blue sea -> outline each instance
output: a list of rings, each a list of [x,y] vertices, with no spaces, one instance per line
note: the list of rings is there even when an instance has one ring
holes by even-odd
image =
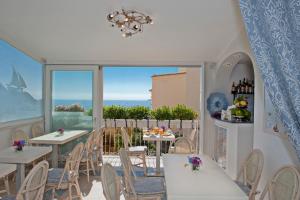
[[[104,100],[104,106],[118,105],[126,107],[141,106],[143,106],[151,108],[151,101],[149,100]],[[65,105],[79,104],[84,107],[85,110],[92,108],[92,101],[90,100],[67,100],[58,99],[54,100],[54,107],[60,105]]]

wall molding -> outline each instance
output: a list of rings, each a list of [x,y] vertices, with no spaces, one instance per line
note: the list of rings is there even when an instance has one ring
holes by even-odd
[[[1,129],[14,128],[20,126],[29,125],[27,124],[32,124],[34,123],[43,121],[45,119],[42,117],[36,117],[38,118],[34,118],[22,120],[10,121],[11,122],[0,123],[0,131]]]

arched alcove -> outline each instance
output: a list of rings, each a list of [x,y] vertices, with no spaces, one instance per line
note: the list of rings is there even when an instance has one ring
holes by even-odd
[[[218,67],[216,76],[215,87],[217,91],[225,94],[228,101],[230,105],[233,103],[233,95],[231,94],[231,90],[233,82],[235,82],[235,84],[239,84],[239,80],[243,80],[244,78],[249,81],[254,82],[255,77],[254,74],[253,62],[251,60],[250,56],[243,52],[237,52],[230,55],[222,61],[220,65]],[[254,116],[254,96],[249,97],[249,105],[250,105],[249,109],[252,113],[252,116]]]

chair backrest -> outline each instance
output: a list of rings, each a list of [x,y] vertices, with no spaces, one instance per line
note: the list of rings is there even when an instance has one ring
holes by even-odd
[[[174,145],[174,153],[179,154],[188,154],[192,153],[192,147],[190,142],[187,138],[181,137],[179,138],[177,138]]]
[[[262,173],[264,162],[264,157],[262,151],[258,149],[254,149],[249,155],[246,160],[243,164],[238,176],[237,180],[241,179],[242,177],[242,183],[250,188],[251,188],[249,195],[249,197],[251,197],[255,196],[257,187],[259,183],[260,178]]]
[[[22,184],[17,194],[16,199],[19,200],[41,200],[43,199],[44,191],[47,179],[49,165],[47,161],[41,161],[41,162],[34,166],[32,170],[29,173]]]
[[[269,200],[299,200],[300,196],[300,176],[299,172],[297,168],[293,166],[287,166],[278,170],[272,178],[271,180],[266,186],[263,192],[260,197],[260,200],[264,200],[267,195]]]
[[[102,127],[99,131],[95,131],[94,134],[94,150],[101,162],[103,163],[103,138],[104,130]]]
[[[91,132],[85,144],[85,151],[87,154],[91,154],[93,153],[93,149],[95,145],[96,141],[95,140],[95,133],[93,130],[92,134]]]
[[[136,193],[133,185],[134,181],[134,177],[135,175],[134,171],[133,166],[130,159],[128,155],[128,151],[123,148],[122,147],[119,151],[119,154],[123,169],[124,173],[125,191],[126,193],[135,195],[136,197]]]
[[[187,138],[191,141],[189,142],[194,142],[196,134],[196,130],[197,132],[196,128],[193,128],[191,132]]]
[[[121,127],[121,133],[124,145],[124,147],[127,151],[129,148],[130,145],[131,147],[131,144],[128,133],[127,132],[124,127]]]
[[[25,140],[26,144],[28,144],[29,138],[29,137],[23,130],[17,129],[16,129],[12,135],[12,142],[16,141],[17,140]]]
[[[102,166],[101,171],[101,179],[103,190],[103,192],[107,200],[120,200],[120,180],[116,172],[110,163],[106,163]]]
[[[44,131],[40,125],[36,123],[37,124],[33,124],[31,129],[32,133],[32,137],[36,137],[40,136],[44,134]]]
[[[83,155],[84,145],[83,143],[78,143],[71,152],[66,160],[64,171],[60,179],[60,181],[58,185],[58,188],[60,188],[62,182],[64,177],[65,177],[65,174],[67,174],[69,178],[69,180],[74,180],[78,178],[79,176],[79,168],[81,160]]]

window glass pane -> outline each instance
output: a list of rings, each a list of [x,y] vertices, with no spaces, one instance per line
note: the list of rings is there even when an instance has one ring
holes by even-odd
[[[43,75],[42,64],[34,60],[30,57],[10,45],[2,40],[0,40],[0,109],[0,122],[5,122],[17,120],[33,118],[42,116],[43,112],[42,107],[42,87]]]

